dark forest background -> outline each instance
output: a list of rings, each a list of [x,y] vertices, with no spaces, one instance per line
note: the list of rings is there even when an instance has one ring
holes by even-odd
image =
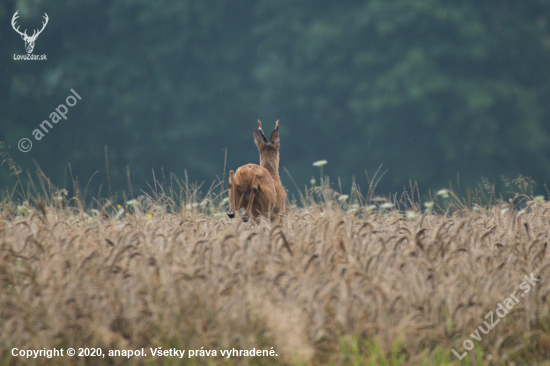
[[[281,124],[281,173],[284,185],[292,191],[293,185],[282,168],[286,167],[301,189],[314,175],[319,181],[319,169],[311,165],[316,160],[327,159],[324,172],[336,186],[338,176],[347,192],[353,178],[364,190],[367,185],[366,169],[372,175],[380,165],[386,173],[377,189],[380,194],[400,190],[416,181],[422,194],[451,185],[460,191],[483,182],[501,182],[521,175],[533,177],[544,194],[544,183],[550,182],[550,1],[400,0],[339,1],[223,0],[127,0],[27,1],[0,2],[0,140],[10,146],[9,152],[23,170],[36,171],[35,161],[56,186],[72,188],[69,166],[83,187],[97,170],[89,189],[92,193],[106,186],[105,149],[108,145],[112,190],[128,190],[126,172],[129,165],[134,192],[148,189],[153,169],[159,178],[162,169],[183,178],[186,171],[189,181],[210,183],[223,176],[225,148],[228,170],[259,159],[251,134],[259,118],[269,134],[278,118]],[[14,61],[14,54],[26,54],[22,38],[11,28],[11,18],[18,9],[20,30],[39,28],[45,11],[50,22],[37,40],[33,54],[47,54],[47,61]],[[69,94],[73,88],[83,99],[38,142],[31,134]],[[0,187],[14,187],[15,179],[6,163],[0,169]],[[17,147],[19,139],[30,138],[34,148],[23,154]]]

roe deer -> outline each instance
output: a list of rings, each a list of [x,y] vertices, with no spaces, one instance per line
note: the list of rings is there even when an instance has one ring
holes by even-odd
[[[230,211],[227,213],[229,218],[235,218],[235,210],[242,208],[246,209],[245,213],[242,217],[243,221],[247,222],[252,215],[253,222],[261,214],[268,216],[273,209],[277,201],[277,197],[275,183],[271,175],[266,169],[254,164],[249,164],[239,167],[236,173],[232,170],[230,171],[229,184],[229,193]]]
[[[235,217],[235,210],[246,208],[245,213],[242,218],[246,223],[251,215],[254,221],[261,213],[274,219],[286,211],[286,203],[287,195],[281,183],[278,171],[279,163],[279,154],[280,140],[278,132],[279,121],[276,122],[276,127],[272,134],[268,143],[261,126],[261,122],[258,120],[258,128],[263,138],[263,141],[254,129],[254,141],[260,153],[260,166],[253,164],[248,164],[238,168],[236,173],[231,170],[229,181],[229,195],[230,209],[227,213],[230,219]]]
[[[258,129],[263,139],[263,141],[254,129],[254,141],[260,153],[260,166],[266,169],[271,175],[274,181],[277,196],[277,200],[273,208],[273,212],[276,216],[280,214],[284,214],[286,211],[287,194],[281,182],[279,174],[279,157],[280,139],[278,131],[279,125],[279,120],[276,121],[276,126],[270,137],[270,141],[269,143],[262,129],[260,120],[258,120]]]

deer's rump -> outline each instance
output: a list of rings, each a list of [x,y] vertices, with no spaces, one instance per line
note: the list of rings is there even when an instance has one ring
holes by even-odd
[[[253,198],[251,214],[254,219],[261,214],[268,215],[274,208],[274,203],[277,199],[277,195],[274,181],[270,173],[264,168],[255,164],[247,164],[237,169],[234,178],[234,182],[230,182],[235,186],[235,203],[238,208],[243,208],[249,205],[251,198]],[[230,200],[233,199],[232,194],[232,190],[230,190]],[[257,186],[256,190],[252,189]],[[254,184],[255,179],[257,183]]]

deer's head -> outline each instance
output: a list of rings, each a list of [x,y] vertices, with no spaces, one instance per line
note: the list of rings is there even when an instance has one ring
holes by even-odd
[[[31,54],[34,48],[35,42],[38,36],[44,29],[47,24],[49,19],[46,12],[44,16],[45,20],[46,21],[42,22],[43,26],[40,30],[34,30],[33,34],[29,37],[26,33],[27,29],[23,32],[19,31],[19,26],[16,27],[16,20],[19,16],[17,10],[12,19],[11,23],[13,28],[16,32],[20,34],[25,43],[25,46],[27,53]]]
[[[279,158],[280,139],[278,131],[279,124],[279,120],[276,121],[276,126],[270,137],[269,143],[262,129],[261,125],[261,121],[258,120],[258,129],[262,137],[254,130],[254,141],[259,151],[260,155],[260,165],[268,169],[271,173],[275,173],[275,171],[278,176]]]
[[[258,120],[258,129],[262,137],[254,130],[254,141],[259,151],[261,156],[265,155],[268,156],[278,156],[280,145],[280,139],[278,131],[279,124],[279,120],[276,121],[276,126],[270,137],[269,143],[262,129],[260,120]]]

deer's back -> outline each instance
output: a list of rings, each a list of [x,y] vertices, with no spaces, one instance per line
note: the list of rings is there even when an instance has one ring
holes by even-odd
[[[275,183],[270,173],[264,168],[258,165],[254,164],[247,164],[238,168],[235,174],[237,180],[239,184],[239,191],[242,193],[249,191],[252,183],[256,175],[257,175],[260,182],[260,191],[264,191],[269,190],[276,194]]]

